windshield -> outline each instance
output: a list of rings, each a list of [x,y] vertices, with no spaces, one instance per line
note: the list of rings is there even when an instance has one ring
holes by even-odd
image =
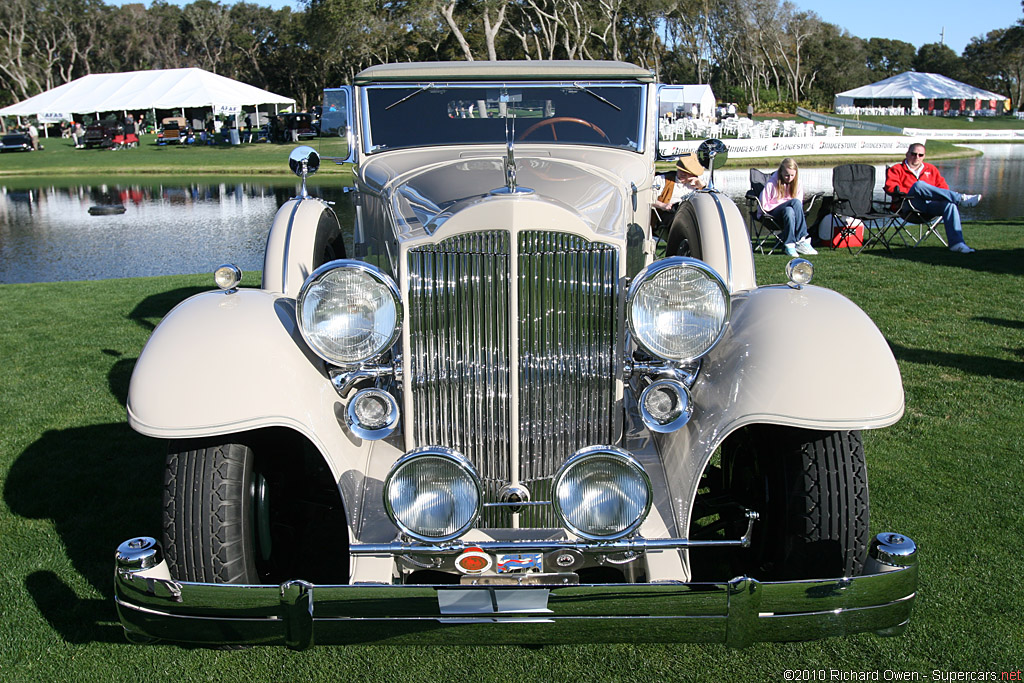
[[[610,84],[478,85],[455,86],[426,84],[409,86],[375,86],[366,88],[367,149],[369,153],[408,147],[462,144],[506,143],[506,125],[515,142],[598,145],[640,151],[642,86],[635,84]]]

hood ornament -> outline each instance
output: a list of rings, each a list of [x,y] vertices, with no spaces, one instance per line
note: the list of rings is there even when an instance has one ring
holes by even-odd
[[[506,145],[506,155],[503,162],[505,178],[505,186],[491,191],[490,194],[528,194],[534,191],[529,188],[522,188],[517,185],[517,164],[514,152],[514,117],[507,117],[505,121]]]

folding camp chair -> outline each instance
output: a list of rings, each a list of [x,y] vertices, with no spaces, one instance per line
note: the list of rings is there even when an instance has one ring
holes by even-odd
[[[913,242],[913,246],[918,246],[930,235],[935,235],[944,246],[948,246],[947,240],[937,229],[938,224],[943,220],[941,215],[926,214],[915,207],[914,202],[919,200],[912,199],[898,190],[891,193],[886,193],[894,214],[892,220],[895,230],[894,237],[899,235],[906,245],[906,240],[903,236],[904,232]],[[916,226],[916,235],[911,226]]]
[[[781,249],[785,246],[781,237],[785,232],[785,227],[769,213],[763,210],[759,198],[770,175],[755,168],[749,168],[750,188],[745,195],[748,212],[752,247],[764,254],[772,254],[777,249]],[[809,225],[813,222],[811,216],[815,216],[822,204],[822,195],[816,193],[808,198],[804,206],[804,213]]]
[[[863,242],[856,253],[877,242],[882,244],[887,250],[891,251],[889,232],[894,226],[893,219],[895,215],[881,203],[873,200],[875,181],[875,167],[864,164],[846,164],[833,168],[833,191],[832,212],[833,224],[841,226],[858,221],[863,224],[864,236]],[[855,228],[840,228],[842,237],[832,246],[851,246],[850,237],[855,234]]]
[[[779,236],[784,227],[769,214],[763,210],[759,200],[760,195],[766,185],[769,175],[755,168],[749,168],[750,188],[745,195],[749,219],[751,243],[752,247],[764,254],[772,254],[776,250],[784,247],[782,240]]]

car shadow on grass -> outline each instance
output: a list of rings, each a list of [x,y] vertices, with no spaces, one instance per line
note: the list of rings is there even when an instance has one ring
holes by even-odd
[[[162,441],[134,433],[125,420],[111,423],[47,431],[17,457],[7,475],[3,491],[4,500],[14,515],[29,519],[50,520],[73,568],[102,597],[82,598],[74,587],[77,580],[50,570],[35,571],[25,577],[24,584],[41,615],[67,643],[125,642],[113,603],[114,552],[121,542],[135,536],[160,536],[163,481],[166,446]],[[179,302],[209,287],[184,287],[148,296],[133,308],[127,317],[149,332]],[[107,373],[108,391],[125,407],[131,374],[137,359],[115,349],[98,349],[113,360]],[[60,554],[61,550],[49,547],[41,551]]]
[[[50,571],[38,571],[26,576],[25,586],[42,615],[67,642],[122,641],[120,630],[109,625],[117,620],[114,609],[112,576],[116,546],[135,535],[159,535],[161,498],[165,447],[161,442],[136,434],[123,422],[46,432],[14,461],[4,485],[4,500],[14,514],[29,519],[50,520],[75,571],[101,595],[102,599],[80,598],[67,579]],[[45,548],[43,552],[54,552],[55,548]]]

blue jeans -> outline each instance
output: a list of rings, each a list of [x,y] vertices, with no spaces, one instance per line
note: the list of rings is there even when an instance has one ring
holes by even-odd
[[[949,246],[952,247],[964,241],[958,207],[962,197],[960,193],[930,185],[921,181],[916,181],[907,194],[914,209],[929,216],[942,216],[944,226]]]
[[[776,207],[768,212],[774,219],[782,225],[784,231],[783,242],[787,245],[791,245],[808,237],[808,228],[801,199],[791,199]]]

